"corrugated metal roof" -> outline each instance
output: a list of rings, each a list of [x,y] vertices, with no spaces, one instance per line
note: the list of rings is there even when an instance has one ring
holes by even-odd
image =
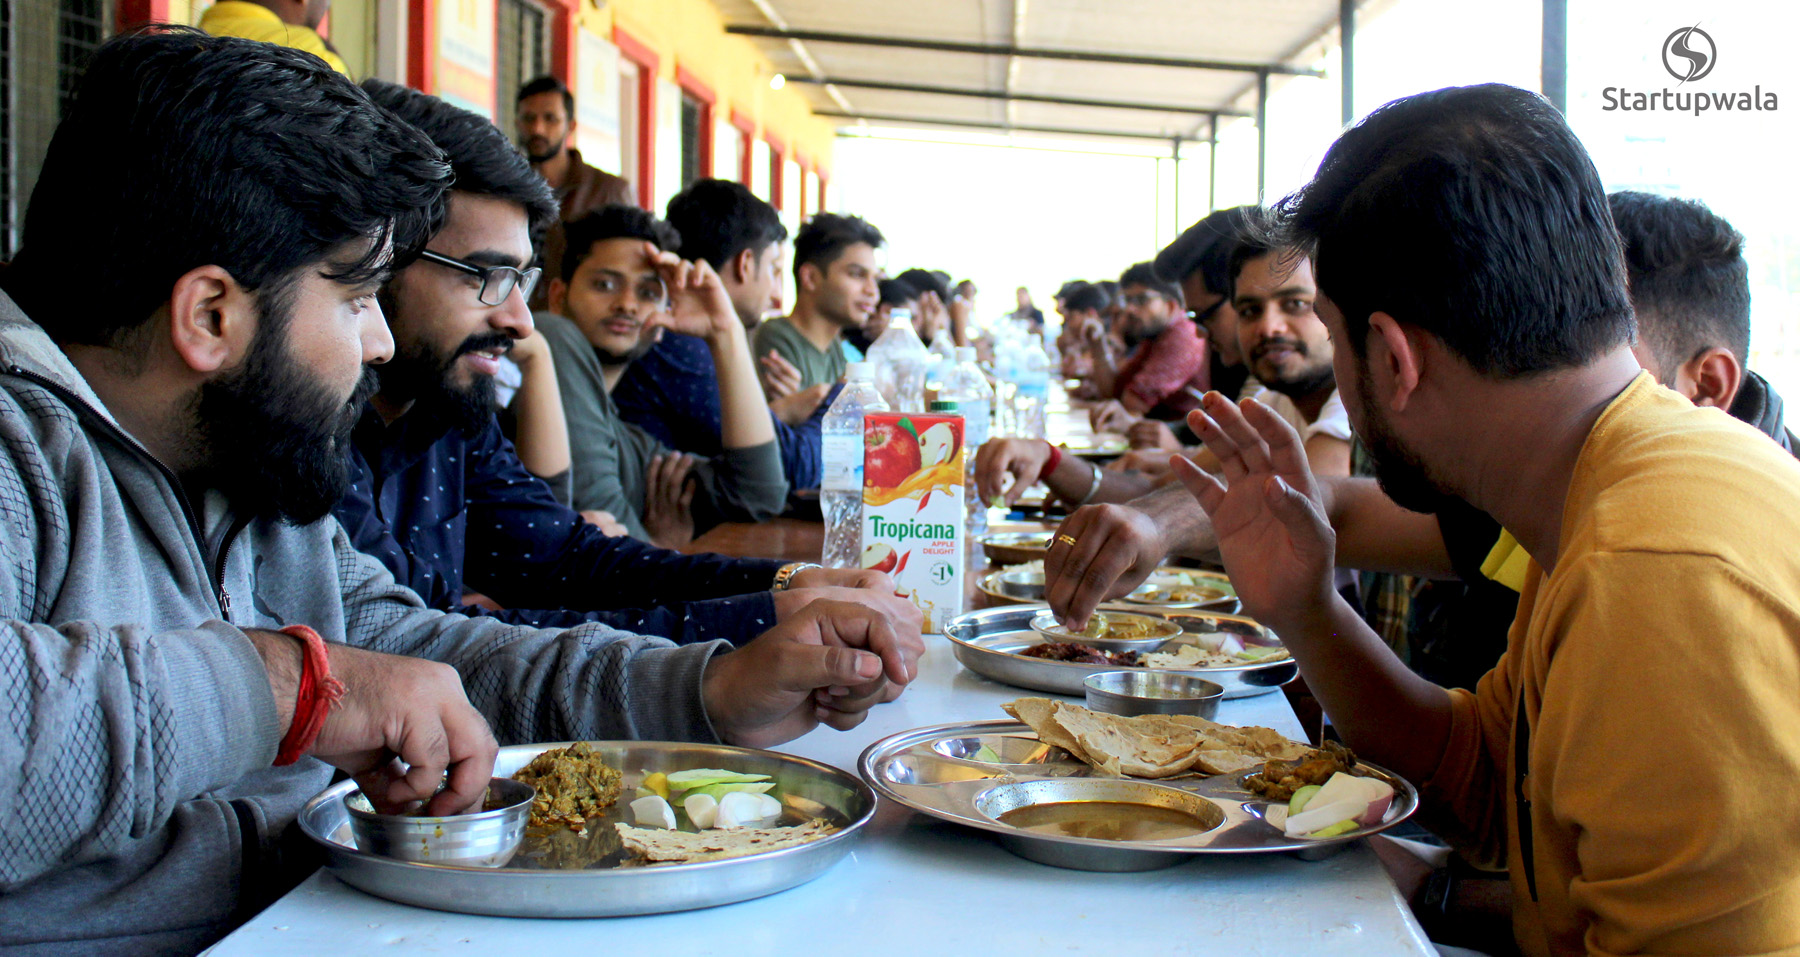
[[[1257,67],[1280,73],[1309,70],[1324,52],[1322,40],[1335,34],[1339,0],[965,0],[908,0],[904,3],[838,0],[714,0],[729,27],[813,34],[799,39],[762,35],[752,38],[778,70],[794,81],[816,110],[848,127],[876,117],[884,125],[906,118],[918,124],[1083,130],[1165,138],[1205,136],[1211,111],[1240,116],[1253,110]],[[1246,69],[1232,70],[1042,58],[993,52],[954,52],[875,45],[883,39],[1232,64]],[[1018,95],[1181,107],[1187,112],[1026,101],[1006,98]],[[994,98],[894,87],[922,87],[991,94]],[[821,83],[828,80],[863,81],[890,88]],[[872,42],[849,42],[816,34],[846,35]]]

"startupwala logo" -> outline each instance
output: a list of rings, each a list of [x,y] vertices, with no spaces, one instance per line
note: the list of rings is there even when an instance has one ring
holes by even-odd
[[[1662,50],[1662,59],[1665,69],[1681,83],[1702,79],[1710,73],[1716,63],[1716,47],[1710,35],[1696,25],[1675,30],[1665,39]]]
[[[1709,91],[1687,88],[1687,84],[1699,81],[1710,75],[1719,60],[1717,46],[1710,35],[1697,24],[1675,29],[1663,41],[1660,55],[1663,67],[1682,89],[1636,90],[1615,86],[1603,88],[1604,111],[1689,113],[1696,116],[1708,112],[1754,112],[1778,110],[1778,97],[1774,91],[1764,91],[1758,84],[1750,91]]]

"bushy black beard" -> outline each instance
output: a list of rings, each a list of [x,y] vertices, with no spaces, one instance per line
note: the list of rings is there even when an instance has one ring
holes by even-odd
[[[333,394],[325,384],[311,377],[287,347],[287,320],[278,306],[263,315],[257,337],[244,361],[235,369],[201,386],[195,402],[196,425],[208,463],[196,475],[206,486],[220,490],[241,516],[276,519],[298,527],[323,519],[338,503],[350,487],[350,435],[365,405],[376,390],[377,380],[367,367],[348,401]]]
[[[412,345],[400,352],[389,362],[374,368],[383,392],[415,403],[415,408],[441,418],[466,435],[473,436],[484,430],[496,412],[496,386],[491,376],[478,375],[467,388],[457,388],[450,383],[451,369],[462,354],[498,348],[509,352],[514,339],[501,331],[470,336],[445,357],[434,355],[425,344]]]
[[[1425,514],[1440,514],[1461,499],[1432,479],[1424,462],[1414,451],[1401,444],[1394,436],[1378,406],[1369,401],[1372,385],[1364,368],[1359,373],[1360,393],[1365,397],[1364,426],[1358,433],[1373,466],[1379,487],[1395,503],[1409,510]]]

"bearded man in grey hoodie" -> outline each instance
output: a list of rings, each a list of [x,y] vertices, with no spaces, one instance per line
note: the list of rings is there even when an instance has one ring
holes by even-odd
[[[224,934],[306,874],[283,837],[299,806],[342,768],[381,802],[429,801],[428,812],[460,811],[480,798],[500,741],[649,738],[775,745],[817,726],[852,727],[915,666],[888,619],[857,605],[821,601],[734,651],[722,641],[684,646],[591,624],[559,632],[435,612],[352,545],[328,512],[348,482],[346,443],[379,364],[394,351],[375,293],[390,271],[413,255],[441,221],[450,173],[437,148],[314,57],[276,46],[170,29],[118,38],[96,52],[72,107],[53,138],[0,299],[0,841],[0,949],[11,955],[193,953]],[[312,738],[291,735],[303,669],[304,626],[323,636],[323,659],[346,690]]]

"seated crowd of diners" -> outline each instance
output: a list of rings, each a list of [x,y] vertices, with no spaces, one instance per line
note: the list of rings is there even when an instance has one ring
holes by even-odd
[[[845,731],[906,690],[925,650],[920,614],[881,572],[693,552],[709,527],[774,518],[820,482],[820,421],[848,368],[899,321],[935,350],[980,344],[973,284],[924,268],[885,274],[880,230],[858,217],[820,211],[790,236],[776,211],[739,183],[699,179],[655,214],[568,145],[573,96],[549,77],[520,89],[517,138],[442,99],[374,79],[356,85],[311,52],[171,27],[114,38],[97,52],[50,144],[14,260],[0,274],[0,461],[4,695],[0,947],[21,954],[198,952],[295,885],[314,864],[290,827],[302,802],[346,773],[379,803],[454,813],[480,799],[500,744],[588,738],[782,744],[821,726]],[[1629,192],[1609,195],[1568,124],[1537,95],[1492,84],[1399,99],[1344,133],[1307,187],[1274,207],[1219,210],[1113,281],[1069,282],[1056,295],[1060,356],[1100,429],[1127,433],[1136,451],[1102,468],[1035,438],[994,437],[973,460],[982,498],[1014,499],[1039,481],[1074,508],[1047,557],[1049,605],[1074,625],[1176,555],[1223,561],[1248,612],[1279,632],[1343,740],[1421,786],[1430,829],[1477,864],[1509,872],[1517,947],[1526,954],[1777,953],[1800,945],[1800,616],[1800,466],[1770,383],[1748,369],[1749,287],[1741,235],[1699,203]],[[1045,318],[1022,288],[1010,319],[1042,330]]]

